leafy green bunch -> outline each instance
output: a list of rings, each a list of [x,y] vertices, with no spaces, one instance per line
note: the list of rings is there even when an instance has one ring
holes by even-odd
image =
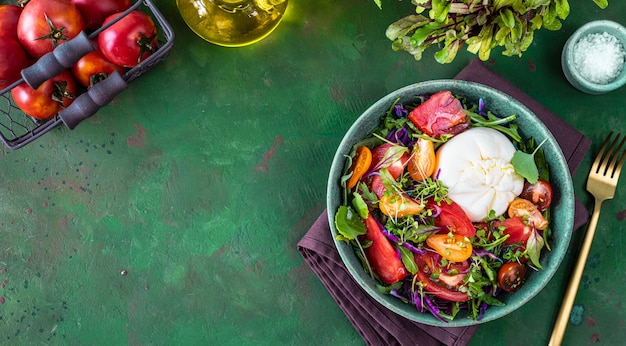
[[[433,55],[439,63],[449,63],[454,60],[460,48],[467,44],[467,50],[484,61],[488,60],[492,49],[499,46],[504,48],[502,54],[506,56],[521,56],[533,41],[534,31],[543,28],[550,30],[560,30],[562,20],[566,19],[570,11],[568,0],[411,0],[416,7],[416,13],[405,17],[391,24],[386,31],[386,35],[392,42],[393,51],[405,50],[414,56],[416,60],[420,60],[424,51],[433,45],[441,48]],[[608,0],[593,0],[602,10],[608,6]],[[381,0],[374,0],[378,7],[382,6]]]

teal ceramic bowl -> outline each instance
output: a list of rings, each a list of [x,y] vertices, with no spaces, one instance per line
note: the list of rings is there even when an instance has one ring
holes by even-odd
[[[481,97],[484,101],[487,109],[498,115],[517,115],[515,122],[519,125],[520,133],[525,140],[533,136],[538,141],[548,138],[543,147],[551,174],[550,179],[554,194],[551,208],[552,214],[551,226],[553,235],[549,242],[552,251],[544,250],[541,257],[542,271],[529,271],[525,284],[515,294],[505,294],[500,297],[506,305],[501,307],[492,305],[487,309],[481,321],[474,321],[459,313],[454,320],[447,323],[437,320],[428,312],[420,313],[411,305],[403,303],[400,299],[382,293],[377,290],[375,281],[364,271],[361,262],[355,254],[351,246],[344,242],[335,240],[335,244],[342,259],[350,273],[369,295],[388,309],[410,320],[434,326],[465,326],[488,322],[507,315],[522,306],[540,292],[551,279],[562,261],[570,241],[574,216],[574,197],[570,173],[562,152],[555,139],[543,123],[526,107],[511,97],[495,89],[477,83],[455,80],[433,80],[408,86],[388,94],[365,111],[352,125],[341,142],[335,155],[331,166],[327,188],[327,206],[332,237],[336,239],[337,231],[334,225],[334,216],[342,202],[342,193],[340,181],[346,162],[346,155],[350,154],[352,147],[361,139],[369,136],[377,126],[380,118],[397,100],[406,105],[417,101],[417,95],[430,95],[442,90],[449,90],[455,95],[464,97],[470,102],[477,103]]]
[[[604,82],[605,78],[594,78],[608,73],[604,68],[613,64],[607,57],[615,54],[607,54],[609,53],[616,53],[611,48],[610,50],[597,48],[583,50],[591,54],[597,54],[602,57],[584,59],[578,48],[583,46],[577,44],[591,35],[610,35],[616,39],[609,39],[620,43],[623,49],[626,49],[626,29],[621,24],[608,20],[597,20],[588,23],[582,26],[573,33],[564,46],[561,57],[561,62],[563,73],[572,86],[583,92],[594,95],[604,94],[622,87],[626,82],[626,61],[622,58],[620,62],[621,66],[621,72],[612,80]],[[594,68],[593,65],[601,65]]]

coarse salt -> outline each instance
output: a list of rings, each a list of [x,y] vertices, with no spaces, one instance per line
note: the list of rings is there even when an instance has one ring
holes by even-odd
[[[606,32],[589,34],[583,37],[574,45],[573,54],[574,66],[583,78],[593,83],[602,84],[606,84],[611,82],[621,74],[624,65],[626,54],[624,47],[616,37]]]

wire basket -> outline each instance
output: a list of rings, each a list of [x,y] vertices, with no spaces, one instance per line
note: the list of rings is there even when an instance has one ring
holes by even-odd
[[[62,123],[72,131],[81,121],[90,117],[127,87],[130,82],[146,72],[162,60],[171,49],[173,44],[174,32],[170,25],[150,0],[138,0],[132,6],[113,21],[89,34],[83,33],[75,38],[60,45],[52,52],[43,56],[34,64],[22,70],[22,78],[0,91],[0,140],[10,149],[18,149],[30,143]],[[39,120],[27,115],[19,109],[12,99],[11,90],[18,85],[25,82],[35,89],[44,81],[69,68],[83,56],[94,49],[91,41],[101,32],[134,10],[139,10],[151,16],[157,28],[159,38],[158,49],[147,58],[134,67],[126,70],[122,75],[115,73],[88,89],[82,89],[70,106],[62,110],[49,120]]]

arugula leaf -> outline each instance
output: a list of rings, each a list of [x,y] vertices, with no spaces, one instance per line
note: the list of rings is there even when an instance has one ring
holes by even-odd
[[[402,246],[399,246],[398,248],[401,254],[401,258],[402,262],[407,270],[412,274],[416,274],[419,269],[416,263],[415,262],[413,253],[408,249]]]
[[[533,184],[537,182],[539,177],[539,171],[535,161],[534,156],[542,145],[547,141],[546,137],[532,153],[526,153],[518,149],[514,154],[511,163],[517,173]]]
[[[358,193],[354,192],[353,194],[353,198],[352,203],[354,208],[355,208],[359,215],[362,219],[366,219],[368,217],[369,213],[368,207],[362,196]]]
[[[365,226],[363,222],[356,212],[350,207],[340,206],[335,216],[335,226],[338,232],[337,239],[347,241],[352,240],[361,235],[365,234],[366,232]]]

